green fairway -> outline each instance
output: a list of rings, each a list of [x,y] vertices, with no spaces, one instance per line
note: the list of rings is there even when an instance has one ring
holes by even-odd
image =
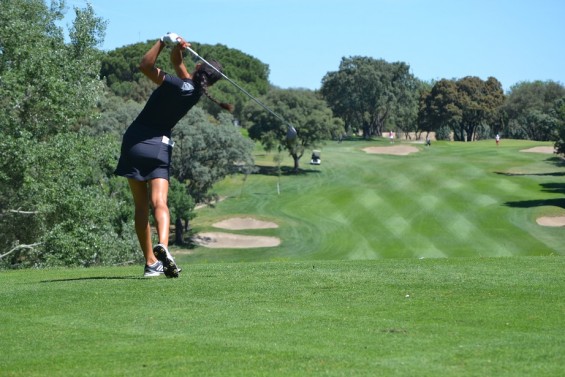
[[[331,142],[322,149],[322,166],[310,166],[306,157],[302,162],[302,175],[283,174],[280,178],[280,196],[277,190],[278,175],[253,174],[244,182],[241,176],[232,177],[216,187],[218,194],[226,198],[215,207],[200,210],[193,224],[195,231],[219,231],[210,225],[232,216],[251,216],[278,223],[279,229],[234,231],[230,233],[275,236],[283,241],[279,247],[248,250],[198,248],[190,252],[190,257],[179,256],[186,262],[335,259],[349,260],[408,257],[413,258],[479,256],[562,255],[565,251],[563,244],[564,228],[539,226],[536,222],[537,216],[565,216],[564,186],[562,182],[565,168],[560,159],[550,154],[521,152],[531,147],[552,144],[504,140],[499,148],[490,140],[485,142],[462,143],[435,142],[430,149],[421,144],[412,144],[421,151],[407,156],[368,154],[361,149],[370,146],[391,146],[387,141],[374,142],[352,141],[340,143]],[[273,154],[258,155],[257,162],[261,166],[273,165]],[[291,166],[291,160],[285,159],[282,168]]]

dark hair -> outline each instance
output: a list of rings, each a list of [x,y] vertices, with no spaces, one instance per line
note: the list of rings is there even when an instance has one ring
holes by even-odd
[[[219,102],[210,95],[208,91],[208,87],[211,86],[222,78],[222,76],[218,71],[223,73],[223,69],[220,63],[214,60],[210,60],[209,63],[217,69],[210,67],[207,63],[202,62],[200,66],[196,71],[193,76],[193,81],[199,86],[202,93],[206,95],[210,100],[229,112],[233,112],[234,108],[231,104]]]

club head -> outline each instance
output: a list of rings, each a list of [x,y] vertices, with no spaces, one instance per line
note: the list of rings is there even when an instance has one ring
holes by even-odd
[[[287,130],[286,139],[288,141],[293,141],[297,136],[297,132],[295,128],[291,125],[289,125]]]

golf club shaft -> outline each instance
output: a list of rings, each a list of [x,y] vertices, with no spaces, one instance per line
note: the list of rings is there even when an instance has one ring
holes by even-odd
[[[276,113],[260,101],[253,96],[247,91],[239,85],[234,81],[232,80],[202,57],[192,49],[189,46],[184,47],[196,57],[220,74],[224,78],[245,94],[251,99],[259,105],[284,123],[290,128],[294,131],[294,127],[283,118],[283,117]]]

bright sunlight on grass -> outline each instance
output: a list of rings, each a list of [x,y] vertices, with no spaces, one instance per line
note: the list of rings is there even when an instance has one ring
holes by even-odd
[[[103,268],[3,271],[0,275],[0,376],[494,376],[563,376],[564,330],[563,227],[540,226],[535,220],[542,216],[564,216],[563,162],[552,155],[520,152],[530,147],[549,144],[505,140],[498,149],[493,142],[417,144],[419,153],[402,156],[368,154],[361,150],[370,145],[388,146],[388,142],[347,141],[322,147],[322,166],[311,166],[303,160],[301,175],[287,175],[288,160],[282,162],[282,174],[278,176],[272,154],[258,154],[257,161],[263,172],[248,177],[234,176],[217,185],[217,193],[224,199],[213,208],[200,209],[192,225],[195,232],[218,231],[212,224],[235,217],[250,217],[278,224],[279,228],[222,230],[231,234],[278,237],[282,242],[278,247],[172,249],[183,269],[180,279],[142,278],[142,266]]]
[[[561,257],[515,257],[501,258],[384,259],[373,261],[326,261],[230,264],[226,263],[188,265],[180,279],[142,279],[139,267],[3,272],[0,276],[0,298],[3,303],[0,325],[0,375],[6,376],[386,376],[560,376],[563,371],[563,292],[565,285],[562,275],[565,264]]]
[[[543,215],[565,216],[564,188],[561,177],[565,174],[565,166],[560,159],[550,154],[520,152],[534,146],[551,144],[505,140],[498,149],[492,140],[472,143],[434,143],[431,148],[415,143],[421,152],[405,156],[365,154],[362,149],[370,145],[390,146],[388,142],[331,142],[322,149],[322,166],[308,165],[308,152],[302,162],[303,173],[297,176],[290,174],[252,175],[244,181],[240,175],[224,181],[217,189],[219,196],[227,198],[214,208],[200,210],[192,225],[197,232],[219,230],[210,226],[215,222],[234,216],[249,215],[276,222],[280,227],[276,230],[244,231],[230,233],[276,236],[282,239],[281,247],[256,250],[216,250],[196,248],[186,260],[191,263],[202,261],[254,261],[332,259],[426,258],[472,256],[563,255],[563,228],[545,227],[536,224],[536,218]],[[257,164],[263,166],[273,165],[273,154],[258,155]],[[279,178],[281,194],[276,191]]]

